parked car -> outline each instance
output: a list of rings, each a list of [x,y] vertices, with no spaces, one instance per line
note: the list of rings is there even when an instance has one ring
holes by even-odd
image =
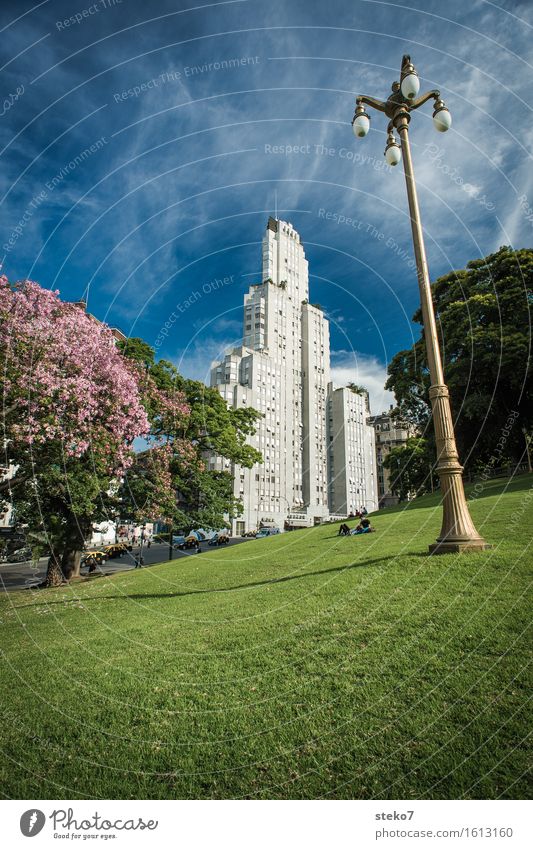
[[[274,535],[280,534],[281,532],[279,528],[261,528],[256,535],[256,539],[263,538]]]
[[[24,562],[32,559],[32,552],[31,547],[25,546],[10,552],[12,553],[7,554],[7,562],[15,563]]]
[[[209,540],[208,545],[213,546],[225,545],[229,543],[229,536],[225,533],[220,533],[220,532],[216,534]]]
[[[178,548],[180,550],[186,550],[198,547],[199,541],[199,536],[194,532],[192,532],[186,536],[182,535],[177,535],[173,537],[173,544],[174,548]]]
[[[106,555],[104,551],[99,550],[97,551],[92,551],[86,552],[82,555],[81,562],[81,567],[88,566],[89,572],[95,571],[97,565],[101,565],[106,562]]]
[[[104,550],[106,558],[110,559],[120,557],[128,551],[126,544],[122,543],[112,544],[105,546]]]
[[[257,534],[257,532],[254,528],[254,530],[250,530],[246,532],[241,535],[242,538],[255,538]]]
[[[107,556],[121,556],[126,553],[132,551],[133,547],[131,543],[125,542],[117,542],[119,543],[111,544],[105,546],[104,550],[110,550],[111,553]]]
[[[5,532],[0,540],[0,558],[1,562],[22,562],[32,558],[32,553],[30,548],[27,543],[25,535],[16,531],[9,531],[9,529],[1,529]]]

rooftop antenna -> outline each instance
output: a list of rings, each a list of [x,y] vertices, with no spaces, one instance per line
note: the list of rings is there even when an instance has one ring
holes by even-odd
[[[90,283],[89,281],[81,297],[81,300],[85,301],[86,304],[88,304],[89,297]]]
[[[278,218],[278,214],[277,195],[277,189],[275,189],[275,219],[277,222]]]

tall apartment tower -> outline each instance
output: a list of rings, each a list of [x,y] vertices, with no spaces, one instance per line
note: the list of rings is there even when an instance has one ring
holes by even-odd
[[[348,387],[335,389],[330,383],[328,395],[329,453],[330,490],[330,507],[335,514],[351,514],[365,506],[369,512],[378,508],[378,483],[377,479],[374,428],[366,422],[370,414],[368,396],[359,394]]]
[[[244,502],[244,515],[234,522],[233,533],[239,533],[269,523],[282,527],[290,515],[292,524],[310,525],[328,519],[331,507],[331,492],[328,448],[330,432],[328,409],[328,392],[330,365],[329,323],[320,308],[309,303],[308,265],[299,235],[289,222],[269,218],[262,244],[262,281],[250,287],[244,298],[243,345],[227,353],[222,361],[211,365],[211,385],[216,386],[230,406],[252,406],[263,414],[250,441],[263,455],[264,463],[249,470],[236,466],[232,468],[217,457],[209,458],[210,468],[232,470],[234,477],[234,494]]]

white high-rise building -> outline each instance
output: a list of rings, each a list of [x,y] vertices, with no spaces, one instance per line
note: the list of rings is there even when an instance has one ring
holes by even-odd
[[[367,394],[359,394],[348,387],[335,389],[331,383],[328,389],[329,445],[330,502],[331,510],[337,514],[348,514],[353,513],[365,506],[369,512],[378,508],[378,487],[375,457],[375,439],[374,428],[366,422],[370,414]]]
[[[228,464],[214,456],[209,459],[210,467],[232,471],[234,478],[234,494],[244,502],[244,515],[234,522],[233,533],[241,533],[271,523],[281,528],[287,520],[295,527],[321,523],[349,499],[338,496],[339,486],[332,486],[330,440],[340,445],[338,416],[332,426],[328,393],[330,370],[329,324],[320,307],[309,303],[308,265],[299,236],[290,223],[270,218],[262,244],[262,282],[251,286],[244,298],[244,318],[243,345],[227,353],[222,361],[212,365],[211,382],[232,407],[251,406],[263,414],[250,443],[262,453],[264,462],[250,470]],[[365,505],[369,511],[378,505],[368,480],[375,477],[375,462],[369,460],[359,506]],[[373,437],[373,429],[363,427],[356,433],[369,442]],[[336,454],[335,481],[343,477]],[[363,453],[365,458],[375,457],[365,446]]]

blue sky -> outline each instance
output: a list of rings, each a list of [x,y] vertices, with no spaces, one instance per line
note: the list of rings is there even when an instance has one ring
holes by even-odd
[[[10,279],[31,278],[60,291],[65,300],[87,296],[91,313],[155,345],[170,314],[178,315],[157,350],[188,375],[207,380],[210,361],[240,340],[242,298],[249,284],[260,280],[260,245],[267,218],[276,209],[300,231],[310,264],[311,299],[324,307],[331,323],[333,377],[340,383],[353,379],[370,387],[374,413],[391,400],[381,391],[387,362],[399,350],[410,345],[420,330],[410,322],[418,301],[402,168],[384,168],[385,119],[374,112],[371,133],[363,140],[353,138],[350,125],[358,92],[387,98],[404,52],[412,55],[424,89],[439,87],[453,115],[453,129],[443,136],[433,131],[430,103],[412,118],[411,138],[432,279],[508,243],[519,248],[533,245],[533,180],[531,164],[531,112],[533,8],[529,2],[379,2],[375,0],[269,0],[236,0],[218,3],[111,0],[27,3],[3,2],[0,21],[3,100],[0,110],[1,251],[4,271]]]

